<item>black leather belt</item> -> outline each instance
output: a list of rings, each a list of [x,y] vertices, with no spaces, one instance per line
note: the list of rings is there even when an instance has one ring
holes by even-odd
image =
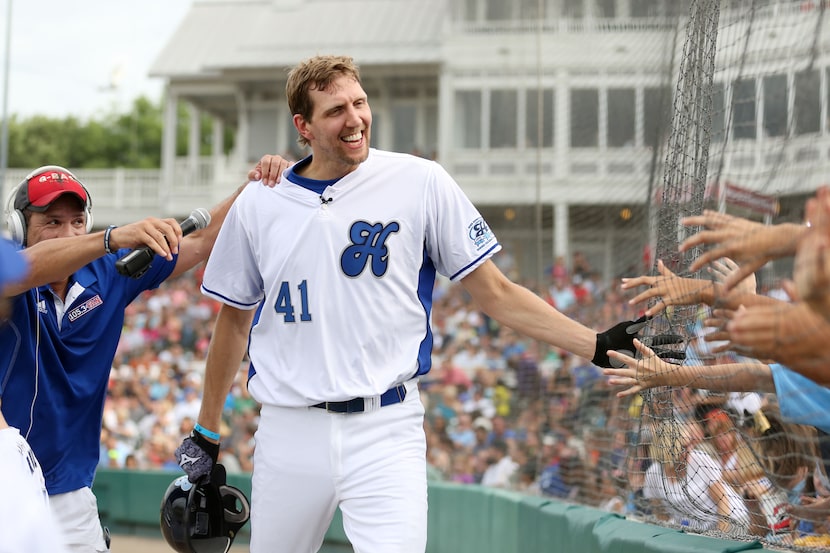
[[[330,402],[323,402],[313,405],[313,407],[327,410],[329,412],[349,414],[354,413],[361,413],[367,410],[373,398],[364,398],[360,397],[344,401]],[[380,397],[380,407],[400,403],[405,399],[407,393],[405,385],[401,384],[384,392]]]

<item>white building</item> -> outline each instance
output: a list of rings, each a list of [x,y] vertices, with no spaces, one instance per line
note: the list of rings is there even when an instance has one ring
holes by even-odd
[[[248,168],[266,152],[301,157],[284,94],[286,70],[298,61],[316,54],[347,54],[357,60],[374,115],[373,146],[435,157],[455,177],[514,256],[524,276],[533,278],[556,257],[582,251],[606,279],[638,266],[647,237],[646,206],[660,188],[666,136],[689,2],[672,0],[197,0],[157,59],[150,73],[168,81],[160,183],[127,170],[113,185],[111,176],[94,183],[99,220],[116,221],[144,212],[185,215],[196,205],[215,202],[241,183]],[[722,175],[743,188],[780,197],[783,217],[797,217],[804,198],[830,175],[830,17],[815,29],[816,16],[805,1],[755,0],[754,26],[769,25],[760,46],[774,42],[774,28],[821,38],[809,44],[817,56],[773,57],[752,50],[741,70],[759,77],[739,79],[725,71],[715,75],[713,150],[725,132],[742,147],[714,157]],[[176,106],[182,101],[191,107],[190,153],[186,159],[175,158]],[[199,158],[199,118],[205,113],[213,119],[213,157]],[[782,163],[805,168],[794,178],[783,179],[752,170]],[[225,129],[232,129],[235,140],[228,156],[221,140]],[[732,1],[722,8],[721,19],[727,19]],[[750,91],[751,102],[736,100]]]

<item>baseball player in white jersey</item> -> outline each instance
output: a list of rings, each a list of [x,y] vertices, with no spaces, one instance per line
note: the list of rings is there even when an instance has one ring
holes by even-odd
[[[358,553],[423,553],[426,547],[427,517],[426,447],[417,381],[430,369],[432,292],[436,271],[461,282],[486,313],[507,326],[606,365],[608,348],[633,351],[631,321],[599,334],[559,313],[535,294],[507,279],[490,259],[501,247],[481,215],[439,164],[413,156],[369,149],[372,114],[354,62],[349,57],[319,56],[300,63],[288,76],[287,95],[301,143],[311,145],[312,155],[289,168],[278,187],[248,186],[234,203],[222,227],[206,269],[202,292],[222,302],[208,356],[203,400],[196,428],[177,450],[177,459],[192,481],[205,477],[217,456],[222,405],[247,348],[250,358],[248,389],[262,406],[256,441],[252,487],[251,553],[302,553],[318,551],[336,508],[340,506],[347,536]]]
[[[44,477],[39,463],[30,447],[17,428],[10,427],[0,412],[0,485],[3,489],[4,499],[0,504],[0,553],[61,553],[65,551],[59,528],[51,513]],[[0,290],[7,284],[23,279],[26,269],[25,259],[8,240],[0,237]],[[4,316],[0,312],[0,326]]]

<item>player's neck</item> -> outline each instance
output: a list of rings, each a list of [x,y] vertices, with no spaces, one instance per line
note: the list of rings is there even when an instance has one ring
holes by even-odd
[[[356,170],[361,163],[347,163],[343,161],[335,160],[325,160],[320,156],[314,156],[313,154],[309,163],[299,168],[297,174],[307,179],[322,181],[328,181],[337,180]]]

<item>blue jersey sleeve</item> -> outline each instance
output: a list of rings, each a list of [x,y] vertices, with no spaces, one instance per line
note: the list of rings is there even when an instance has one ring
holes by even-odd
[[[830,433],[830,389],[820,385],[806,377],[780,364],[772,364],[770,367],[782,416],[789,422],[814,426],[826,432]]]

